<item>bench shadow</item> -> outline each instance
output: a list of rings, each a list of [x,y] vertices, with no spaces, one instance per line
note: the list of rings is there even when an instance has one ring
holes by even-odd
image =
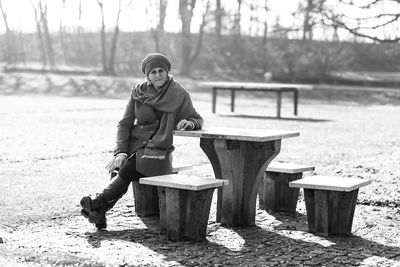
[[[333,120],[325,119],[310,118],[302,117],[281,117],[271,116],[257,115],[243,114],[233,113],[229,114],[225,114],[221,113],[222,114],[217,114],[217,116],[226,117],[246,118],[257,119],[280,120],[293,121],[316,122],[330,122]]]
[[[297,212],[280,212],[276,211],[276,212],[267,211],[267,213],[275,219],[275,220],[280,222],[281,223],[273,228],[276,230],[292,230],[303,231],[307,232],[308,230],[308,224],[307,217],[305,214]]]
[[[145,224],[147,228],[132,228],[121,230],[95,230],[92,232],[87,232],[84,234],[87,241],[93,248],[100,248],[103,241],[121,241],[137,243],[158,254],[163,261],[170,262],[175,266],[177,262],[185,266],[210,266],[210,262],[214,261],[217,265],[223,262],[219,256],[227,252],[226,259],[228,259],[230,250],[224,246],[211,242],[206,239],[202,241],[178,241],[180,242],[170,241],[166,236],[159,234],[159,219],[156,217],[140,217],[140,219]],[[212,234],[212,230],[208,230],[206,235]]]
[[[305,234],[301,229],[299,239],[292,238],[273,232],[268,231],[258,226],[253,226],[248,228],[238,228],[234,229],[245,241],[244,246],[249,250],[253,250],[259,248],[259,255],[264,255],[267,259],[271,259],[277,260],[276,256],[283,261],[279,263],[301,265],[326,266],[358,266],[364,264],[367,259],[373,257],[383,258],[396,262],[400,260],[400,248],[385,245],[356,236],[342,237],[344,236],[320,237],[309,233]],[[307,240],[303,240],[303,235],[308,235]]]
[[[259,226],[241,227],[226,227],[214,222],[209,222],[207,230],[207,239],[201,242],[183,241],[177,242],[169,241],[166,236],[159,234],[159,221],[157,217],[140,217],[139,219],[145,224],[145,228],[132,228],[121,230],[87,232],[85,235],[88,243],[95,248],[101,247],[101,242],[105,240],[110,241],[121,241],[137,243],[160,255],[164,261],[193,266],[231,265],[236,266],[265,266],[270,264],[285,265],[343,266],[348,265],[354,266],[364,264],[365,260],[369,261],[371,257],[383,258],[394,262],[400,260],[400,248],[381,244],[357,236],[343,237],[338,236],[328,237],[321,237],[307,232],[306,216],[300,213],[292,214],[278,213],[272,215],[281,223],[273,228],[277,230],[286,230],[281,233],[274,232]],[[284,236],[285,232],[292,236]]]

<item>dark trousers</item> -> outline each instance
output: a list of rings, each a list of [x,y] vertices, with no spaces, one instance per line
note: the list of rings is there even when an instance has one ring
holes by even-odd
[[[132,182],[135,181],[139,181],[140,177],[141,178],[146,176],[140,173],[136,170],[136,158],[137,157],[133,156],[121,167],[121,169],[113,171],[111,174],[111,179],[117,175],[118,174],[123,180]]]
[[[107,203],[104,207],[104,212],[110,210],[123,195],[127,192],[129,184],[134,181],[138,181],[141,178],[146,176],[136,171],[136,158],[132,157],[123,165],[121,169],[117,169],[111,172],[111,180],[109,185],[103,190],[102,194],[105,198]],[[118,175],[118,178],[112,179]]]

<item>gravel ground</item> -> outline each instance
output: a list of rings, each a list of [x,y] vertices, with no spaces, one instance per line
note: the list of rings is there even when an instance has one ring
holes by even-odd
[[[131,189],[109,214],[107,231],[98,231],[79,215],[79,200],[81,196],[99,191],[108,180],[104,167],[111,155],[117,122],[123,111],[127,97],[73,96],[67,93],[37,94],[29,90],[12,93],[2,85],[0,101],[0,122],[2,126],[0,133],[0,207],[0,266],[299,266],[400,266],[400,153],[398,149],[400,143],[399,102],[392,94],[339,91],[335,93],[321,90],[301,95],[298,117],[293,117],[291,99],[283,99],[283,119],[275,119],[275,101],[271,99],[239,95],[237,101],[237,113],[222,115],[229,110],[229,100],[221,96],[218,103],[219,115],[211,114],[210,92],[192,91],[194,105],[204,117],[207,126],[220,126],[275,129],[299,131],[301,136],[283,140],[281,152],[276,159],[316,165],[316,170],[305,175],[331,174],[372,179],[372,184],[360,190],[353,225],[353,237],[320,237],[308,233],[303,197],[299,199],[297,214],[293,216],[281,213],[273,214],[257,209],[256,226],[245,228],[227,228],[215,222],[215,196],[213,202],[207,233],[207,240],[203,242],[171,242],[159,234],[157,218],[141,218],[135,215]],[[190,138],[175,138],[176,152],[174,157],[176,164],[203,164],[209,162],[195,141]],[[205,164],[187,172],[202,176],[213,176],[210,165]]]

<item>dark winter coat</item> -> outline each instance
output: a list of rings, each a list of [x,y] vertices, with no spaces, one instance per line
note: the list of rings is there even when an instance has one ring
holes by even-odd
[[[172,133],[171,128],[167,128],[167,134],[165,129],[166,113],[155,108],[158,104],[148,103],[139,99],[132,93],[124,112],[123,118],[119,121],[118,126],[116,145],[114,151],[114,155],[121,153],[126,153],[130,159],[135,155],[137,166],[137,171],[147,176],[167,174],[171,172],[172,168],[172,152],[174,149],[172,142]],[[179,84],[171,78],[168,82],[168,93],[167,99],[173,99],[172,102],[178,102],[174,103],[175,111],[168,110],[168,120],[172,122],[174,130],[178,122],[184,119],[192,121],[195,126],[195,130],[201,129],[203,123],[203,119],[196,111],[193,106],[188,92]],[[143,157],[146,148],[153,149],[157,151],[165,151],[163,159],[147,157]],[[160,96],[161,100],[167,94]],[[163,140],[159,145],[157,140]],[[168,138],[164,138],[166,134]],[[165,109],[161,106],[160,109]]]

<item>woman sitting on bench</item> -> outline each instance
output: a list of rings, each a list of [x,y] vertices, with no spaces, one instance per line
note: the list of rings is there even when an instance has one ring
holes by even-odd
[[[114,151],[114,157],[107,167],[110,173],[118,169],[118,174],[113,177],[108,186],[93,198],[86,196],[81,199],[80,203],[83,208],[81,212],[90,222],[95,224],[97,228],[102,229],[107,227],[105,215],[127,191],[130,183],[144,177],[168,174],[172,171],[173,133],[174,129],[183,130],[197,130],[202,128],[203,120],[193,107],[191,99],[187,91],[169,75],[171,64],[167,57],[158,53],[151,53],[144,58],[141,65],[142,71],[146,77],[145,81],[133,87],[130,97],[123,116],[118,125],[116,144]]]

